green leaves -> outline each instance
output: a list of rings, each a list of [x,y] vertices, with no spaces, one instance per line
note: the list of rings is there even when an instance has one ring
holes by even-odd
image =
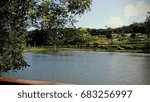
[[[51,2],[49,1],[43,1],[40,5],[42,6],[40,7],[47,8],[48,8]]]
[[[148,14],[146,18],[145,23],[147,35],[147,41],[146,48],[147,52],[150,52],[150,12],[148,12]]]
[[[9,72],[10,70],[15,71],[16,71],[25,67],[28,66],[24,59],[24,57],[22,54],[23,48],[22,46],[25,41],[25,38],[24,40],[27,24],[26,19],[27,21],[27,15],[29,2],[28,2],[21,0],[5,0],[8,2],[2,1],[0,1],[0,4],[4,4],[2,5],[0,5],[1,6],[0,13],[1,13],[0,20],[0,72]]]
[[[69,0],[68,3],[69,1],[68,7],[68,11],[72,13],[72,14],[79,15],[84,14],[85,11],[89,11],[92,3],[92,0],[81,0],[83,1],[79,0]]]
[[[35,14],[39,22],[37,24],[41,26],[42,29],[47,29],[49,33],[49,36],[50,42],[53,42],[52,45],[61,45],[63,39],[63,35],[60,31],[59,33],[59,29],[62,29],[66,27],[70,27],[72,28],[74,27],[74,23],[76,23],[76,20],[73,18],[77,15],[80,15],[86,13],[84,12],[89,11],[91,6],[92,0],[44,0],[43,2],[37,3],[36,8],[37,13]]]
[[[66,27],[74,27],[74,23],[77,21],[73,18],[77,15],[85,14],[83,13],[90,10],[90,8],[92,0],[1,0],[0,3],[0,15],[1,13],[0,20],[0,72],[7,72],[11,70],[15,71],[27,66],[27,64],[24,60],[24,58],[22,54],[23,47],[22,46],[25,41],[25,38],[26,28],[30,25],[37,27],[37,26],[42,28],[40,29],[46,29],[49,33],[49,38],[48,36],[49,42],[50,42],[55,46],[61,45],[63,43],[64,37],[60,30],[58,29],[62,29]]]
[[[80,36],[79,34],[80,37],[79,38],[82,43],[86,43],[90,41],[91,40],[91,36],[89,32],[88,32],[86,28],[81,28],[79,29],[80,33],[79,32]]]
[[[38,12],[35,10],[30,8],[29,11],[30,16],[31,15],[34,15]]]
[[[7,72],[11,70],[15,71],[23,68],[24,67],[28,66],[26,62],[25,63],[24,58],[22,54],[22,43],[23,41],[21,37],[24,35],[20,36],[19,32],[18,34],[16,33],[9,33],[5,36],[7,37],[4,36],[0,36],[4,39],[1,39],[3,45],[1,46],[2,48],[1,47],[0,60],[0,68],[2,72]]]

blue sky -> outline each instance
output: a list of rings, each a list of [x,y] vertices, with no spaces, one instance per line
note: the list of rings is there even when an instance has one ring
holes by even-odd
[[[105,28],[107,24],[108,27],[114,28],[125,25],[128,25],[134,22],[141,22],[145,20],[146,16],[148,11],[150,11],[150,0],[93,0],[92,7],[90,12],[86,13],[80,17],[76,17],[76,18],[79,22],[75,24],[76,27],[95,28]]]

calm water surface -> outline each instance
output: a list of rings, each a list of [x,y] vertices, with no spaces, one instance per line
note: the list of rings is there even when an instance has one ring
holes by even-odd
[[[6,77],[20,78],[33,80],[37,80],[54,81],[67,83],[78,84],[87,84],[94,85],[98,84],[99,85],[106,84],[110,85],[112,84],[119,85],[123,84],[130,85],[149,84],[150,86],[150,54],[146,54],[126,53],[122,53],[100,52],[96,52],[74,51],[64,51],[64,52],[57,54],[53,55],[49,54],[44,54],[26,53],[26,60],[30,65],[30,67],[23,70],[18,71],[17,73],[15,72],[11,72],[4,75]]]

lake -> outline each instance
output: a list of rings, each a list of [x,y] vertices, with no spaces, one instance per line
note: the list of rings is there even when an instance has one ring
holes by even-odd
[[[104,52],[98,52],[76,51],[65,51],[60,53],[52,55],[50,54],[44,54],[26,53],[25,58],[29,65],[30,63],[30,67],[23,69],[25,70],[20,70],[16,73],[17,72],[11,72],[3,75],[3,77],[22,78],[24,79],[35,80],[54,81],[59,82],[86,85],[123,85],[121,84],[130,85],[141,85],[139,84],[145,85],[149,84],[150,86],[150,54],[130,53],[126,53]]]

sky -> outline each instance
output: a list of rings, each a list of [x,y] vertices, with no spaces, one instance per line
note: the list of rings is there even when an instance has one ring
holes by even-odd
[[[145,21],[148,10],[150,13],[150,0],[93,0],[92,6],[90,11],[86,13],[80,17],[76,17],[76,18],[78,21],[75,25],[78,29],[78,27],[91,28],[104,28],[108,27],[115,28],[126,25],[129,25],[133,23],[134,22],[141,22]]]

